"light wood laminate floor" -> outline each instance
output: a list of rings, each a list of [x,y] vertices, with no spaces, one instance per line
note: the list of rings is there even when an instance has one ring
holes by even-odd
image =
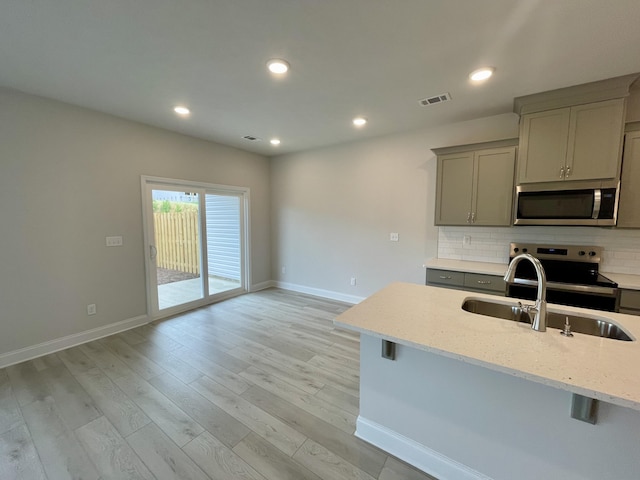
[[[332,319],[349,305],[291,292],[273,289],[242,296],[0,370],[0,479],[178,479],[265,480],[346,479],[415,480],[431,478],[353,436],[358,410],[359,366],[359,343],[357,335],[334,328]]]

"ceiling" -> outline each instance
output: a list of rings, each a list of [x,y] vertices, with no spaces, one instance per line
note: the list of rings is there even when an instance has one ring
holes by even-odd
[[[509,112],[515,97],[640,71],[640,1],[634,0],[144,0],[0,0],[0,86],[40,95],[269,156]],[[264,68],[268,58],[284,57],[292,66],[285,78],[275,78]],[[494,77],[482,85],[472,85],[467,76],[472,70],[485,65],[497,67]],[[417,100],[444,93],[451,94],[451,101],[422,108]],[[179,118],[171,109],[181,103],[193,110],[189,118]],[[356,115],[367,117],[370,123],[357,130],[350,121]],[[282,139],[278,148],[268,144],[271,137]],[[243,140],[244,135],[260,137],[261,141]]]

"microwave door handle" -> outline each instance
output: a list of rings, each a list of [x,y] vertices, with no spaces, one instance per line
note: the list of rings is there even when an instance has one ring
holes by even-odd
[[[601,190],[599,189],[595,189],[594,192],[594,201],[593,208],[592,219],[598,219],[599,213],[600,213],[601,203]]]

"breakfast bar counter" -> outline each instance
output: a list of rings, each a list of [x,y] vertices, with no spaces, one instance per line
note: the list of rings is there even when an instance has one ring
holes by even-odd
[[[533,331],[528,324],[489,317],[464,311],[461,306],[466,298],[484,298],[492,302],[515,304],[517,300],[467,292],[405,283],[394,283],[339,316],[334,322],[338,326],[519,377],[618,405],[640,410],[640,340],[640,317],[550,304],[548,309],[570,313],[578,312],[611,319],[631,335],[636,341],[627,342],[576,333],[573,337],[563,337],[555,328],[543,333]]]
[[[443,480],[450,478],[537,479],[541,478],[586,479],[596,478],[637,479],[640,469],[640,317],[549,304],[548,309],[587,316],[605,317],[625,330],[634,341],[622,341],[576,333],[571,337],[561,336],[558,329],[548,328],[546,332],[534,332],[529,325],[467,312],[460,307],[467,298],[514,304],[517,300],[442,288],[395,282],[335,318],[335,325],[361,333],[361,377],[360,410],[356,435]],[[573,394],[600,400],[596,425],[571,418]],[[394,358],[383,358],[382,352],[389,343],[397,345]]]

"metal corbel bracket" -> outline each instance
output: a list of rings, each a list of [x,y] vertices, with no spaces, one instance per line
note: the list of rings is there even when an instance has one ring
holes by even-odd
[[[597,417],[599,402],[598,400],[587,397],[574,393],[572,396],[571,413],[571,417],[575,419],[595,425],[597,422]]]
[[[382,340],[382,352],[381,354],[382,358],[388,359],[391,360],[395,360],[396,356],[396,343],[386,340]]]

